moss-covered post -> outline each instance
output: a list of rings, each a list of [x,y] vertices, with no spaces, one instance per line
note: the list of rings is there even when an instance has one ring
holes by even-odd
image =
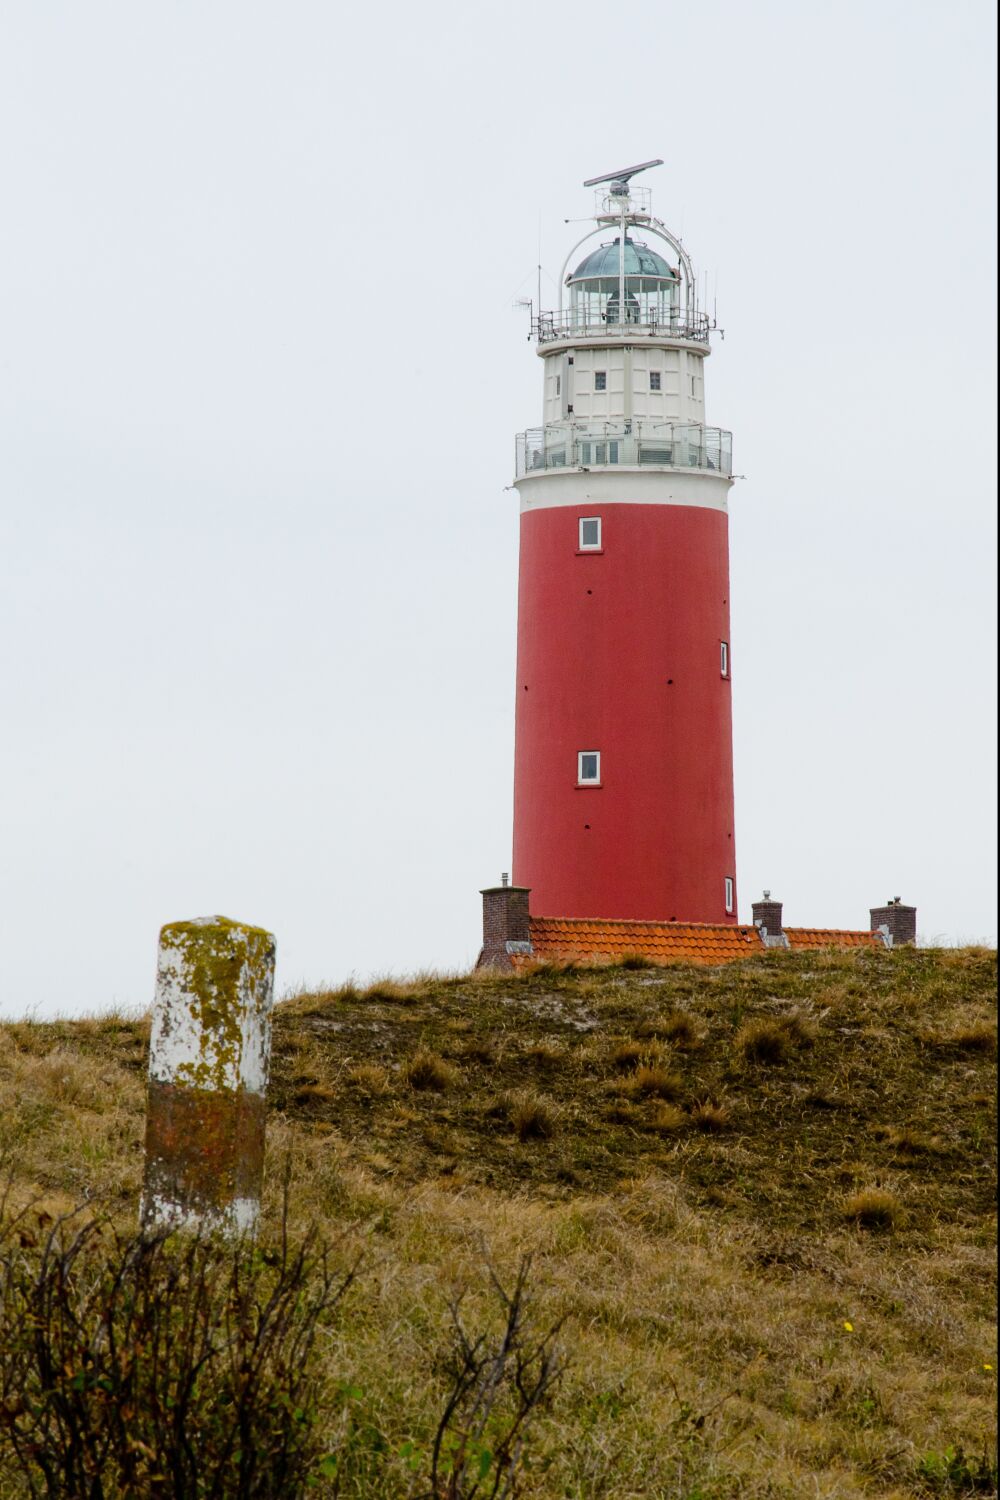
[[[265,1095],[269,1065],[275,941],[270,933],[219,916],[169,924],[161,930],[150,1052],[144,1186],[140,1214],[144,1228],[186,1227],[240,1234],[254,1231],[259,1214],[265,1134]]]

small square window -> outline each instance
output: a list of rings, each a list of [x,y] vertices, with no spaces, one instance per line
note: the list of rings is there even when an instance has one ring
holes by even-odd
[[[734,907],[734,880],[730,877],[726,877],[724,882],[725,910],[727,914],[732,914]]]
[[[583,785],[588,784],[592,785],[600,783],[600,752],[594,751],[586,751],[578,753],[578,784]]]
[[[597,517],[580,518],[579,525],[579,550],[600,550],[602,543],[602,527],[601,518]]]
[[[727,642],[723,641],[720,644],[720,668],[721,676],[725,678],[729,677],[729,647]]]
[[[595,391],[603,391],[607,389],[607,375],[606,371],[595,371],[594,378],[594,387]]]
[[[649,371],[650,391],[661,391],[661,371]]]

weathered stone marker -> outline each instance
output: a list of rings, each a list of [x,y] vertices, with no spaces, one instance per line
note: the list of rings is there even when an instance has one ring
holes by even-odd
[[[219,916],[169,924],[161,930],[150,1051],[144,1185],[140,1215],[144,1229],[176,1227],[215,1229],[232,1234],[252,1233],[259,1215],[265,1135],[265,1096],[269,1065],[275,941],[270,933]]]

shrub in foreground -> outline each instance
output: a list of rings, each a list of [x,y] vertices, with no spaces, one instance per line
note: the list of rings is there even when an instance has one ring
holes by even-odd
[[[315,1230],[293,1245],[284,1227],[275,1250],[187,1234],[123,1235],[106,1219],[5,1213],[0,1202],[0,1478],[20,1484],[15,1493],[56,1500],[299,1500],[307,1496],[359,1495],[402,1462],[413,1480],[408,1492],[433,1500],[503,1500],[514,1493],[530,1422],[560,1372],[553,1328],[539,1336],[526,1317],[528,1261],[523,1261],[510,1294],[488,1266],[502,1316],[497,1336],[470,1334],[454,1301],[451,1350],[428,1350],[428,1379],[446,1375],[442,1415],[426,1442],[409,1442],[395,1455],[369,1423],[344,1422],[343,1393],[314,1348],[319,1329],[335,1312],[359,1268],[337,1272]]]
[[[312,1349],[318,1326],[342,1298],[355,1272],[335,1273],[315,1232],[293,1247],[285,1234],[275,1253],[188,1234],[121,1235],[109,1221],[97,1217],[31,1224],[25,1215],[8,1220],[0,1237],[0,1470],[19,1472],[31,1494],[78,1500],[108,1500],[113,1496],[259,1498],[301,1495],[322,1456]]]

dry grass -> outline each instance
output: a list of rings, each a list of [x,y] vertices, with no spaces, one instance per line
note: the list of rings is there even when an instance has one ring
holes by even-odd
[[[708,1133],[717,1133],[729,1129],[732,1122],[731,1110],[726,1106],[706,1099],[694,1105],[690,1112],[691,1123],[699,1130]]]
[[[661,1103],[657,1108],[652,1118],[652,1129],[666,1133],[681,1129],[687,1122],[687,1117],[682,1109],[668,1103]]]
[[[611,1065],[617,1072],[627,1072],[636,1070],[642,1065],[655,1066],[668,1054],[661,1042],[655,1039],[646,1039],[641,1041],[625,1041],[615,1046],[611,1054]]]
[[[930,1045],[942,1050],[995,1056],[997,1051],[997,1031],[996,1024],[992,1022],[975,1022],[960,1027],[950,1032],[930,1032],[926,1039]]]
[[[897,1154],[905,1156],[917,1156],[927,1154],[941,1154],[944,1148],[941,1138],[936,1136],[928,1137],[908,1126],[888,1125],[878,1125],[872,1128],[875,1139],[882,1142]]]
[[[391,1085],[391,1077],[387,1067],[376,1063],[360,1063],[347,1069],[347,1078],[350,1084],[362,1092],[370,1095],[381,1096],[388,1092]]]
[[[661,1017],[655,1017],[641,1023],[636,1032],[637,1037],[658,1039],[669,1043],[678,1050],[688,1050],[698,1046],[701,1040],[701,1033],[693,1017],[686,1012],[676,1011]]]
[[[763,1064],[778,1064],[786,1062],[796,1050],[812,1045],[814,1037],[813,1029],[796,1014],[775,1018],[764,1018],[745,1023],[739,1030],[735,1038],[735,1048],[745,1062]]]
[[[681,1096],[683,1089],[683,1078],[656,1064],[642,1064],[635,1069],[620,1086],[623,1092],[632,1097],[653,1097],[671,1101],[675,1100]]]
[[[440,1092],[453,1087],[457,1083],[459,1076],[457,1069],[436,1053],[422,1046],[403,1065],[403,1077],[410,1087],[417,1090],[431,1090]]]
[[[867,1188],[850,1195],[845,1201],[843,1207],[843,1218],[867,1229],[893,1229],[900,1221],[902,1206],[895,1194],[880,1188]]]
[[[995,1427],[994,1233],[995,1061],[991,1050],[953,1040],[985,1026],[994,1000],[995,954],[901,950],[855,954],[778,952],[719,969],[544,969],[531,974],[414,981],[412,1003],[346,986],[296,998],[276,1010],[265,1210],[266,1234],[276,1226],[282,1163],[291,1151],[293,1229],[315,1219],[347,1237],[337,1255],[365,1254],[365,1270],[337,1325],[324,1332],[331,1424],[349,1423],[378,1461],[340,1488],[344,1500],[398,1500],[412,1483],[403,1447],[428,1442],[444,1388],[427,1355],[447,1344],[449,1295],[462,1288],[473,1316],[491,1305],[484,1242],[504,1276],[530,1251],[540,1327],[565,1314],[569,1369],[531,1443],[523,1500],[700,1496],[705,1500],[901,1500],[956,1493],[949,1451],[981,1454]],[[36,1193],[51,1212],[96,1192],[126,1224],[133,1222],[141,1168],[146,1034],[143,1022],[20,1024],[0,1028],[0,1146],[16,1174],[17,1202]],[[646,1059],[620,1072],[611,1058],[623,1039],[669,1045],[669,1073],[690,1109],[646,1093],[622,1094]],[[813,1045],[790,1042],[782,1067],[748,1065],[733,1045],[742,1028],[800,1015]],[[424,1051],[451,1072],[446,1088],[413,1088],[406,1071]],[[879,1193],[892,1199],[890,1229],[866,1230],[857,1203]],[[548,1115],[554,1133],[520,1139],[515,1113],[519,1100]],[[690,1018],[690,1033],[662,1029],[675,1014]],[[0,1500],[15,1499],[0,1475]]]
[[[538,1095],[527,1093],[512,1096],[508,1117],[519,1141],[524,1142],[534,1140],[550,1140],[556,1133],[556,1115],[551,1103]]]

